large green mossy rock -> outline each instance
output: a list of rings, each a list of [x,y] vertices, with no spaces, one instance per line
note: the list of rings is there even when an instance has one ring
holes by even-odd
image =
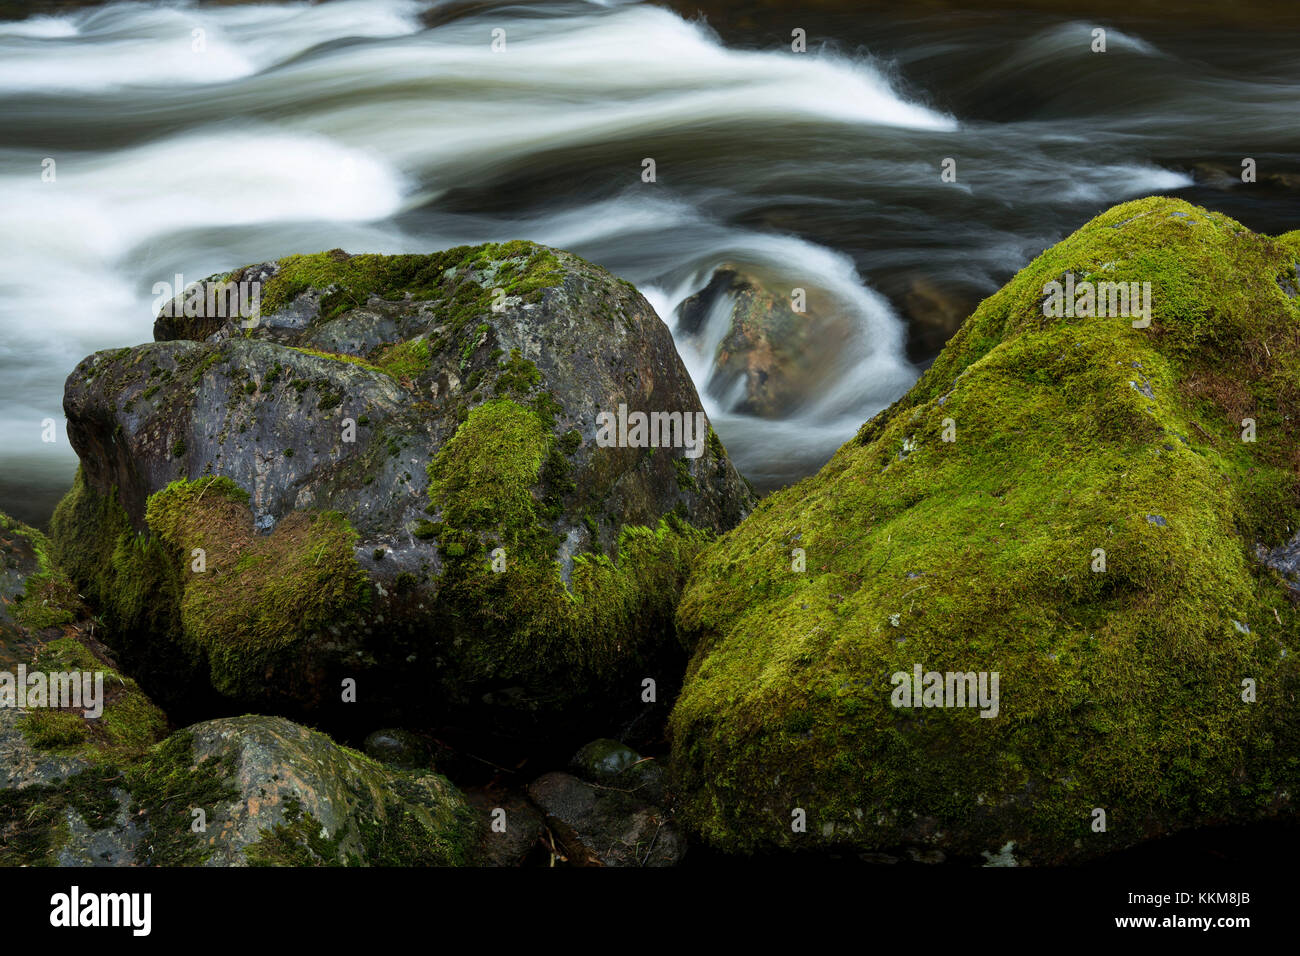
[[[70,440],[83,466],[50,526],[58,561],[102,617],[126,667],[170,706],[196,708],[204,693],[249,707],[305,715],[334,724],[370,706],[368,727],[470,710],[533,733],[611,700],[633,703],[667,649],[678,648],[672,618],[692,558],[711,535],[736,525],[753,500],[711,428],[701,430],[697,447],[602,447],[596,440],[599,413],[618,409],[703,414],[667,328],[631,285],[570,254],[519,241],[418,255],[350,255],[338,250],[251,266],[201,284],[158,315],[153,344],[92,354],[68,378],[64,400]],[[227,292],[259,289],[260,313],[244,319]],[[348,680],[356,681],[356,706],[342,698]]]
[[[679,629],[695,653],[670,725],[682,816],[709,843],[729,851],[937,849],[951,859],[1053,862],[1089,857],[1192,825],[1291,814],[1300,780],[1298,613],[1283,576],[1255,559],[1286,543],[1300,526],[1296,444],[1300,391],[1300,232],[1273,239],[1181,201],[1154,198],[1118,205],[1041,255],[976,310],[911,392],[872,420],[815,476],[772,497],[700,557],[678,613]],[[1151,282],[1151,326],[1134,329],[1132,317],[1048,318],[1044,287],[1068,273],[1078,282]],[[998,672],[1000,696],[995,718],[972,707],[895,707],[893,674]]]

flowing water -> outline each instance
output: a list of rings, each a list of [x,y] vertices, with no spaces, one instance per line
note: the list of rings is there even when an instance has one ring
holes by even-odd
[[[1109,205],[1136,196],[1167,192],[1222,210],[1263,232],[1300,228],[1300,28],[1279,16],[1223,25],[1197,18],[1086,20],[1051,12],[943,11],[817,3],[808,17],[777,3],[698,13],[633,2],[423,3],[412,0],[339,0],[319,5],[108,4],[0,25],[0,509],[40,523],[69,484],[76,463],[62,430],[62,381],[86,353],[150,340],[155,282],[191,281],[250,262],[337,247],[354,252],[413,252],[520,237],[575,251],[637,284],[671,328],[682,300],[705,286],[714,268],[727,263],[822,297],[852,329],[845,348],[816,373],[817,390],[783,421],[736,414],[735,397],[711,386],[711,355],[726,319],[720,310],[695,335],[678,334],[679,349],[734,460],[763,489],[813,472],[862,422],[904,392],[964,314],[1040,251]],[[1259,182],[1240,183],[1242,157],[1258,162]],[[1105,54],[1089,49],[1097,24],[1108,29]],[[807,53],[790,50],[794,27],[808,30]],[[956,159],[957,182],[940,182],[943,159]],[[643,159],[655,160],[655,182],[642,181]]]

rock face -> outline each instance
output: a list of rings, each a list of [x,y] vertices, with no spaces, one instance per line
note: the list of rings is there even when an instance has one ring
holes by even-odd
[[[1300,524],[1295,428],[1300,416],[1300,305],[1284,289],[1300,260],[1300,231],[1270,240],[1219,214],[1162,197],[1118,205],[1046,252],[976,310],[913,390],[870,422],[814,477],[764,500],[754,514],[701,555],[678,613],[679,630],[695,652],[671,721],[679,816],[706,841],[723,850],[906,851],[916,858],[1041,864],[1086,858],[1199,823],[1248,820],[1291,811],[1300,780],[1299,621],[1282,576],[1254,558],[1285,545]],[[1045,315],[1050,283],[1065,283],[1150,282],[1151,323],[1131,314]],[[919,670],[915,700],[901,696]]]
[[[817,397],[824,388],[827,370],[839,367],[841,356],[854,335],[844,311],[817,296],[801,304],[803,311],[796,312],[790,292],[731,266],[717,268],[706,287],[681,303],[679,325],[682,332],[699,338],[705,348],[713,347],[713,338],[717,339],[709,385],[710,394],[733,412],[772,419],[786,418]]]
[[[600,412],[700,412],[699,400],[663,324],[632,286],[566,253],[514,241],[423,256],[298,255],[213,278],[158,317],[154,344],[91,355],[69,378],[64,396],[71,443],[83,461],[76,484],[51,523],[58,559],[107,622],[126,662],[146,686],[195,694],[196,682],[243,704],[318,715],[339,705],[341,682],[358,680],[358,699],[381,703],[394,718],[441,708],[482,708],[527,725],[567,709],[597,706],[604,692],[626,698],[672,636],[674,606],[690,560],[710,534],[734,526],[753,501],[710,427],[690,449],[679,432],[666,435],[677,447],[600,447],[596,440]],[[260,289],[260,318],[246,320],[222,306],[227,283]]]

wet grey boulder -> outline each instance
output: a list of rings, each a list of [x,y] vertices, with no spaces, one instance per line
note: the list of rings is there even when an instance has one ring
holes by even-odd
[[[183,702],[205,689],[247,707],[342,718],[340,686],[352,679],[388,722],[439,710],[484,713],[484,719],[539,733],[558,718],[634,701],[637,686],[675,647],[673,613],[692,558],[708,538],[739,523],[754,501],[706,419],[667,329],[633,286],[567,253],[518,242],[410,256],[352,256],[339,250],[251,266],[201,284],[192,311],[184,294],[155,324],[156,343],[90,355],[68,379],[64,402],[71,442],[83,467],[51,524],[55,551],[79,589],[105,617],[125,661],[148,687],[177,688]],[[598,416],[626,412],[662,413],[654,447],[643,432],[608,447]],[[253,288],[257,284],[260,314],[249,320],[230,307],[207,314],[207,289]]]

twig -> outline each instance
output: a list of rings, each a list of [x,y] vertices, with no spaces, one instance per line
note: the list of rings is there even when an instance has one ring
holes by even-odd
[[[659,823],[650,843],[645,856],[639,864],[639,866],[645,866],[651,855],[659,833],[663,826],[663,822]]]

